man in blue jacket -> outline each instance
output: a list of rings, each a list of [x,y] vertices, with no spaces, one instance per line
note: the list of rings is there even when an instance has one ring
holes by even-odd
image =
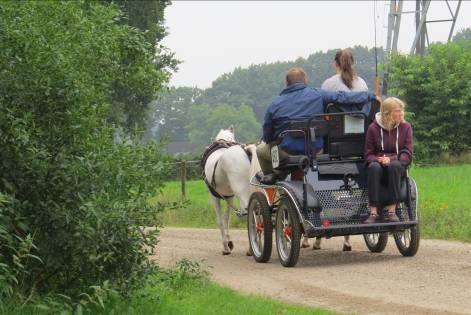
[[[298,120],[307,119],[315,115],[324,113],[326,106],[331,103],[335,103],[345,110],[350,111],[356,106],[365,104],[373,100],[377,99],[374,93],[368,91],[360,92],[348,92],[342,91],[334,92],[308,87],[307,84],[306,74],[302,68],[291,68],[286,75],[286,87],[277,98],[276,97],[268,108],[264,118],[263,131],[263,142],[257,146],[257,153],[261,168],[264,175],[262,182],[269,184],[273,183],[277,180],[282,179],[288,175],[279,172],[275,174],[272,167],[271,152],[271,144],[279,133],[286,129],[290,120]],[[280,145],[279,156],[281,164],[288,154],[288,152],[299,154],[304,152],[304,138],[284,137]],[[321,151],[323,146],[323,137],[316,137],[315,142],[312,144],[317,151]]]

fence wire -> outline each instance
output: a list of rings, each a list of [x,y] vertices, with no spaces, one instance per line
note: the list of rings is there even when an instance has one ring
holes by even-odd
[[[164,167],[163,172],[162,171],[164,180],[172,181],[181,180],[183,176],[187,180],[194,180],[201,179],[201,175],[202,171],[199,160],[191,160],[187,161],[182,159],[182,161],[170,162],[164,162],[162,163]]]

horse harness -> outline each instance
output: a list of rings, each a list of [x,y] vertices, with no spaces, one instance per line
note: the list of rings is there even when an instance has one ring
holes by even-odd
[[[234,197],[234,195],[227,196],[223,196],[216,192],[216,188],[215,175],[217,166],[219,161],[216,161],[214,165],[212,177],[210,183],[208,180],[205,173],[205,165],[210,155],[216,151],[220,149],[226,149],[232,146],[239,145],[244,149],[250,161],[252,157],[251,152],[245,149],[245,145],[241,144],[237,142],[233,142],[224,140],[217,140],[212,143],[208,146],[206,148],[202,156],[200,165],[202,169],[202,175],[203,179],[211,194],[215,197],[219,199],[225,199]]]

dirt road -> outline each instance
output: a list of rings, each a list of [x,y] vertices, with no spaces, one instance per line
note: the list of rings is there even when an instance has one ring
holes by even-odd
[[[297,267],[291,268],[282,267],[279,263],[274,243],[271,261],[265,264],[256,263],[253,258],[245,255],[248,246],[247,231],[232,230],[231,234],[235,247],[231,255],[222,257],[219,230],[168,228],[162,230],[159,244],[157,248],[157,258],[164,267],[184,257],[196,260],[204,260],[204,265],[208,266],[214,280],[223,285],[246,293],[266,295],[278,300],[334,310],[342,312],[360,314],[471,314],[471,244],[432,240],[422,240],[418,254],[411,258],[402,257],[396,248],[393,238],[389,237],[389,242],[384,252],[379,254],[369,253],[361,236],[354,236],[351,240],[353,252],[342,252],[342,238],[335,238],[324,241],[322,250],[302,249]]]

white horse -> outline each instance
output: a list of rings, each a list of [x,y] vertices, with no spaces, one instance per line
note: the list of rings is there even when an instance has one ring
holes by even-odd
[[[216,197],[208,187],[209,195],[215,209],[218,223],[221,234],[223,249],[223,255],[230,254],[234,246],[229,234],[229,226],[231,209],[244,213],[247,209],[251,193],[254,191],[249,183],[251,177],[255,175],[256,171],[260,168],[256,154],[256,146],[252,144],[245,146],[245,150],[241,145],[233,145],[227,148],[223,147],[216,150],[209,155],[204,166],[204,173],[206,181],[216,193],[226,201],[227,207],[225,211],[221,208],[221,198]],[[215,141],[224,141],[228,143],[234,143],[235,139],[233,129],[222,129],[216,136]],[[235,209],[233,202],[234,196],[238,198],[240,204],[241,210]],[[252,157],[250,161],[246,150],[250,152]]]
[[[251,194],[258,189],[250,185],[250,180],[255,174],[261,170],[256,153],[256,147],[254,144],[246,145],[245,149],[240,145],[234,145],[227,148],[223,147],[211,153],[207,159],[204,167],[204,171],[206,182],[210,184],[213,190],[226,201],[227,207],[225,211],[221,208],[221,198],[216,197],[208,187],[208,191],[216,213],[218,224],[221,234],[223,249],[223,255],[230,254],[234,246],[229,234],[230,212],[232,209],[240,213],[246,212]],[[228,143],[235,143],[235,138],[232,126],[230,129],[221,129],[215,138],[215,141],[224,141]],[[343,251],[350,251],[351,247],[348,235],[344,240]],[[241,209],[239,210],[235,209],[233,202],[234,196],[238,198]],[[321,242],[321,238],[316,238],[313,249],[320,249]],[[309,247],[309,243],[308,238],[304,237],[302,244],[303,248]],[[252,157],[250,162],[246,151],[250,152]],[[250,256],[250,249],[246,254]]]

